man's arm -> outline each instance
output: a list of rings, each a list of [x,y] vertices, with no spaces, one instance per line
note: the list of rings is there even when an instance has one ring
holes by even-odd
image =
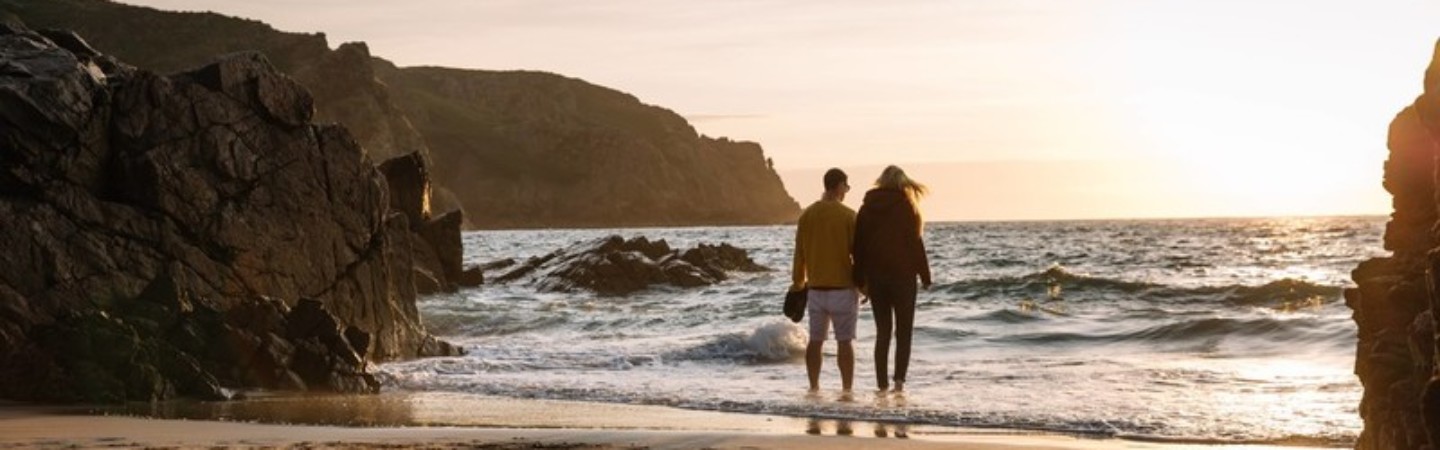
[[[803,216],[802,219],[797,225],[794,254],[792,268],[792,284],[789,291],[797,291],[804,288],[806,280],[806,262],[804,258],[805,250],[804,252],[805,230]]]
[[[856,288],[864,292],[866,288],[864,275],[866,272],[864,268],[868,257],[865,253],[865,248],[862,244],[867,238],[868,229],[864,214],[864,207],[862,206],[861,210],[862,214],[857,214],[851,230],[852,279]]]

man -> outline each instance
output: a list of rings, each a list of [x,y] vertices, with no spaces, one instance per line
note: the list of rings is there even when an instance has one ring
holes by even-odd
[[[820,200],[806,208],[799,219],[797,227],[791,291],[808,288],[807,303],[810,337],[806,352],[806,364],[810,390],[818,392],[823,346],[831,324],[839,349],[837,357],[844,391],[848,393],[852,387],[854,364],[853,346],[859,307],[859,296],[853,280],[851,252],[856,213],[842,203],[849,188],[847,175],[841,170],[832,168],[825,173],[823,179],[825,192]]]

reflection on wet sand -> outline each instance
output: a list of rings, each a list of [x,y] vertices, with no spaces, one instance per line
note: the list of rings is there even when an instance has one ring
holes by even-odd
[[[857,428],[861,435],[870,434],[877,438],[890,438],[905,439],[909,438],[909,425],[880,422],[861,422],[839,419],[826,419],[812,418],[807,421],[805,433],[811,435],[856,436]],[[867,427],[870,433],[865,433]]]
[[[315,395],[251,393],[247,399],[221,402],[182,400],[152,403],[136,403],[76,412],[82,414],[128,415],[154,418],[354,427],[415,427],[426,426],[552,428],[713,430],[720,431],[791,432],[803,422],[805,434],[908,439],[912,432],[926,434],[944,429],[906,424],[827,418],[801,418],[740,414],[628,405],[544,400],[525,400],[457,394],[425,393],[389,393],[377,395]],[[876,406],[887,408],[905,408],[904,395],[879,394],[873,399]],[[840,398],[816,395],[815,402],[845,404]]]
[[[857,427],[862,435],[869,434],[879,438],[887,438],[908,439],[910,432],[910,425],[882,422],[857,421],[845,419],[829,419],[813,417],[806,421],[805,433],[811,435],[856,436]],[[874,406],[878,409],[903,409],[908,405],[904,392],[876,391],[874,395]],[[855,403],[855,397],[848,391],[843,391],[836,400],[837,403]],[[824,397],[818,393],[812,392],[807,395],[807,400],[813,403],[824,403]],[[869,433],[864,432],[869,428]]]
[[[269,395],[259,394],[244,400],[219,402],[184,400],[150,403],[134,403],[93,411],[98,413],[133,415],[166,419],[212,420],[285,424],[327,425],[357,427],[390,427],[432,425],[422,418],[416,418],[414,399],[408,396],[388,395],[305,395],[301,394]]]
[[[892,437],[899,439],[907,439],[909,436],[909,424],[889,424],[881,422],[875,424],[874,435],[880,438]]]
[[[413,427],[436,426],[501,428],[558,428],[773,432],[790,432],[805,421],[800,418],[705,411],[652,406],[537,399],[518,399],[467,394],[424,392],[390,392],[376,395],[319,395],[250,393],[246,399],[221,402],[184,400],[105,407],[77,412],[83,414],[128,415],[168,419],[210,420],[303,425],[324,425],[354,427]]]

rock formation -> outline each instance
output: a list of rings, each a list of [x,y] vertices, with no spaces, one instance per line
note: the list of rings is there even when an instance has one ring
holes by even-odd
[[[533,227],[661,226],[787,223],[799,216],[799,205],[789,196],[757,144],[702,137],[681,117],[670,111],[643,103],[624,93],[553,74],[400,67],[370,56],[364,43],[349,43],[329,51],[324,35],[281,33],[262,23],[207,13],[175,13],[96,0],[0,0],[0,10],[10,10],[34,26],[76,29],[100,49],[136,66],[167,73],[187,69],[209,61],[213,55],[245,50],[259,51],[314,93],[318,121],[335,121],[350,128],[375,162],[418,152],[433,162],[436,215],[464,206],[469,225],[484,228]]]
[[[744,250],[726,244],[716,245],[703,244],[683,252],[674,250],[663,240],[651,241],[643,237],[626,240],[617,235],[578,243],[540,257],[536,257],[512,268],[516,263],[509,259],[485,265],[488,270],[510,269],[495,279],[495,283],[529,283],[544,291],[566,292],[581,289],[609,296],[628,294],[661,284],[682,287],[695,287],[709,285],[728,279],[730,271],[757,272],[770,270],[753,262]]]
[[[421,152],[414,153],[394,158],[379,165],[378,170],[385,175],[389,189],[390,209],[404,214],[412,232],[408,237],[414,260],[412,266],[417,294],[424,295],[439,292],[454,292],[461,286],[478,286],[483,280],[480,269],[474,268],[467,270],[462,267],[463,248],[460,237],[464,214],[458,209],[433,218],[431,208],[431,186],[427,168],[429,164]]]
[[[444,263],[458,241],[458,221],[392,212],[388,184],[344,126],[313,124],[314,99],[300,84],[273,69],[265,57],[256,53],[232,54],[192,71],[163,76],[127,66],[92,49],[74,32],[33,32],[9,18],[0,27],[0,218],[0,356],[0,398],[76,401],[154,400],[180,395],[227,399],[234,388],[259,387],[372,393],[377,385],[366,369],[371,361],[456,353],[456,349],[426,334],[416,308],[412,266],[427,249]]]
[[[371,56],[365,43],[347,43],[331,51],[324,34],[282,33],[261,22],[227,17],[209,13],[168,12],[98,0],[0,0],[0,10],[11,11],[34,28],[61,28],[74,30],[105,53],[138,67],[161,73],[185,71],[212,61],[216,55],[252,51],[266,55],[273,65],[309,90],[315,102],[315,122],[338,123],[347,127],[376,164],[414,152],[428,155],[424,140],[390,98],[389,90],[377,80],[371,67]],[[439,214],[458,209],[460,205],[448,200],[453,196],[440,186],[435,208]]]
[[[1355,447],[1359,449],[1409,449],[1436,448],[1440,443],[1440,380],[1435,370],[1436,329],[1433,311],[1440,302],[1440,252],[1436,252],[1437,234],[1436,158],[1440,136],[1440,46],[1425,76],[1424,92],[1413,104],[1403,109],[1390,124],[1388,146],[1391,152],[1384,166],[1384,188],[1393,195],[1394,211],[1384,233],[1384,247],[1394,253],[1390,256],[1365,261],[1351,273],[1359,287],[1345,290],[1346,304],[1353,309],[1358,331],[1355,371],[1365,389],[1359,411],[1366,425]]]

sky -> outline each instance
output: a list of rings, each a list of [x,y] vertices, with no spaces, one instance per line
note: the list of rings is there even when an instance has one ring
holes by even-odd
[[[1440,3],[1429,0],[905,0],[886,2],[851,0],[414,0],[125,0],[166,10],[209,11],[262,20],[283,31],[325,32],[332,45],[365,40],[373,53],[403,66],[432,65],[477,69],[550,71],[617,89],[686,116],[701,134],[760,142],[793,196],[804,206],[820,197],[819,174],[827,167],[846,168],[856,189],[846,201],[854,206],[883,166],[896,163],[933,189],[922,205],[928,220],[1000,220],[1368,214],[1388,214],[1390,199],[1380,186],[1388,122],[1418,94],[1440,30]]]

